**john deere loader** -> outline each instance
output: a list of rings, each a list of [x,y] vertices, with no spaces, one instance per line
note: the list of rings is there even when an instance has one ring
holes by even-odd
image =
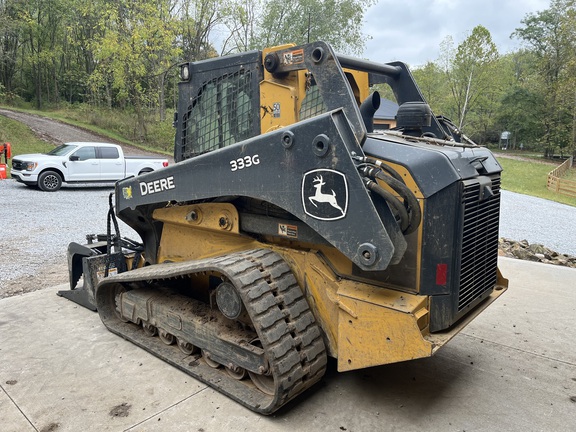
[[[282,46],[181,65],[174,154],[176,163],[164,169],[117,182],[106,233],[85,245],[69,245],[70,290],[59,293],[98,311],[105,327],[257,412],[269,415],[323,378],[330,355],[341,372],[431,356],[507,289],[497,268],[501,168],[488,149],[475,145],[445,117],[434,116],[404,63],[377,64],[335,54],[329,45],[319,42],[298,46]],[[399,106],[395,123],[387,129],[373,121],[380,102],[377,86],[389,86]],[[140,241],[124,239],[117,233],[117,217],[140,234]]]

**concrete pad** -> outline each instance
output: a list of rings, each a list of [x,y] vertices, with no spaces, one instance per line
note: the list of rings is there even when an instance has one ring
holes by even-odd
[[[565,267],[557,267],[546,264],[508,259],[500,259],[500,269],[510,281],[510,288],[499,301],[497,308],[488,308],[482,315],[482,319],[476,321],[466,329],[466,333],[481,338],[487,338],[496,333],[501,344],[542,356],[570,363],[576,365],[576,331],[574,321],[576,317],[576,270]]]
[[[17,405],[13,401],[4,390],[4,386],[17,384],[13,381],[0,383],[0,411],[2,422],[2,429],[8,432],[20,432],[35,431],[34,427],[30,424],[28,420],[19,409]]]
[[[36,430],[124,430],[182,401],[183,395],[190,396],[207,387],[176,369],[166,366],[162,361],[107,331],[103,326],[97,314],[57,296],[56,291],[65,287],[61,286],[54,289],[39,291],[22,296],[3,299],[0,304],[0,381],[13,402]],[[6,382],[15,383],[7,387]],[[14,431],[22,430],[15,426]]]
[[[101,430],[162,431],[374,431],[378,430],[429,431],[574,431],[576,421],[576,355],[575,332],[570,323],[576,315],[576,270],[503,258],[500,262],[502,271],[511,281],[509,290],[433,358],[338,374],[333,361],[325,378],[319,385],[273,416],[266,417],[255,414],[106,330],[97,315],[55,295],[58,287],[0,301],[0,408],[3,431],[49,430],[54,431]]]

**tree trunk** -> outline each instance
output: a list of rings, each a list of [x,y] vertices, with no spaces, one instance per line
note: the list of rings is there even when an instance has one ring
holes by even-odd
[[[110,111],[112,108],[112,99],[110,85],[107,79],[106,81],[106,86],[105,84],[106,94],[106,99],[107,107]]]
[[[460,117],[459,128],[461,130],[462,130],[465,120],[467,108],[468,103],[470,95],[470,90],[472,81],[473,71],[471,71],[469,76],[466,90],[465,94],[464,103]]]
[[[41,110],[42,108],[42,92],[41,73],[40,69],[37,64],[34,64],[32,68],[35,84],[35,101],[36,109]]]
[[[158,75],[158,88],[159,100],[158,100],[160,120],[162,123],[166,117],[165,94],[165,89],[166,73]]]
[[[573,113],[572,134],[571,153],[574,158],[576,158],[576,89],[574,95]]]

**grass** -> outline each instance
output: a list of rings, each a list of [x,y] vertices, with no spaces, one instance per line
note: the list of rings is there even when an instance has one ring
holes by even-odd
[[[38,153],[45,153],[54,148],[54,145],[48,143],[38,138],[34,132],[25,125],[17,121],[9,119],[3,116],[0,116],[0,142],[4,143],[8,141],[11,145],[12,156],[23,154]],[[7,162],[7,172],[9,175],[11,168],[11,163]],[[2,156],[2,163],[5,162]]]
[[[142,140],[141,134],[137,125],[135,115],[123,111],[94,108],[87,105],[64,105],[60,107],[41,111],[30,109],[7,107],[5,108],[59,120],[63,122],[98,134],[118,142],[140,148],[144,150],[170,155],[173,153],[174,131],[171,118],[161,122],[159,120],[150,118],[146,123],[147,132],[146,140]]]
[[[576,182],[576,168],[572,168],[567,171],[562,178],[567,180]]]
[[[3,116],[0,116],[0,142],[7,142],[11,143],[12,154],[15,155],[22,154],[46,152],[54,148],[54,145],[48,143],[38,138],[34,132],[24,124],[14,120],[9,119]]]
[[[576,198],[558,194],[547,189],[547,174],[554,169],[554,165],[545,163],[511,159],[500,157],[498,159],[504,170],[502,177],[502,188],[510,191],[542,198],[573,206],[576,207]]]

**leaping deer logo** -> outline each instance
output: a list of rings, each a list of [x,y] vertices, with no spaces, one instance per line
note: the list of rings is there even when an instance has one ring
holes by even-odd
[[[316,176],[313,182],[315,190],[315,195],[308,197],[311,203],[316,207],[318,207],[317,203],[328,203],[333,207],[337,209],[345,216],[345,211],[338,205],[335,192],[331,189],[331,193],[323,193],[321,189],[326,184],[323,180],[323,177],[320,175]]]

